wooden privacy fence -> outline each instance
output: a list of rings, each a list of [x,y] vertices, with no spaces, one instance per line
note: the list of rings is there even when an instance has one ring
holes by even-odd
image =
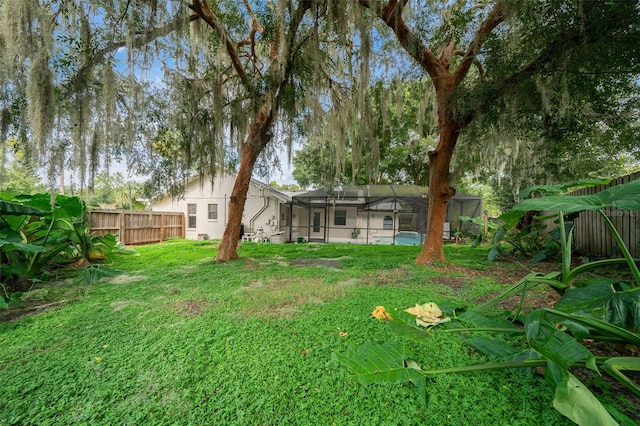
[[[135,245],[161,242],[168,239],[185,237],[185,221],[183,213],[170,212],[140,211],[96,210],[90,210],[91,231],[103,235],[109,233],[118,235],[118,240],[126,245]]]
[[[588,255],[603,256],[622,256],[614,251],[617,244],[604,220],[598,212],[592,211],[583,211],[573,220],[575,227],[573,244],[574,248]],[[640,211],[628,211],[615,208],[605,208],[604,212],[614,225],[633,257],[640,257]],[[614,186],[629,182],[640,178],[640,171],[632,174],[612,180],[609,184],[574,191],[570,195],[590,195]],[[548,224],[547,232],[557,227],[550,219],[543,222]]]

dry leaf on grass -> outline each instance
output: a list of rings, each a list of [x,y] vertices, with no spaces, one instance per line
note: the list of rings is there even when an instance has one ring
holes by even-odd
[[[392,320],[392,317],[388,314],[383,306],[377,306],[375,310],[371,313],[372,316],[377,319],[381,319]]]
[[[441,310],[435,303],[430,302],[422,305],[415,304],[415,307],[406,309],[405,312],[416,316],[416,321],[417,325],[425,327],[431,326],[450,321],[450,317],[445,317]]]

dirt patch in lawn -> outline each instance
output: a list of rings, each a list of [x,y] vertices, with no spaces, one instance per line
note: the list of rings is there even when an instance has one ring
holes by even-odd
[[[178,314],[183,315],[189,317],[195,317],[200,316],[206,312],[210,307],[210,303],[200,300],[190,299],[192,300],[185,300],[175,301],[170,304],[171,310]]]
[[[119,284],[127,284],[135,282],[143,281],[147,279],[147,277],[142,275],[120,275],[115,277],[103,278],[99,281],[102,283]]]
[[[523,277],[532,272],[536,272],[547,273],[559,270],[560,265],[551,263],[546,263],[542,262],[538,263],[518,262],[519,261],[508,262],[493,262],[487,269],[483,270],[473,269],[460,266],[448,265],[441,267],[433,266],[432,269],[448,275],[456,275],[474,279],[475,278],[486,277],[494,279],[497,283],[504,284],[514,284]]]
[[[407,285],[407,279],[411,278],[410,272],[405,268],[401,268],[386,270],[378,270],[366,275],[362,277],[362,285],[375,286],[384,286],[403,287]]]
[[[340,258],[297,258],[292,260],[288,263],[292,266],[297,267],[315,267],[322,266],[335,269],[341,269]]]
[[[299,313],[302,305],[309,303],[321,304],[345,295],[348,287],[353,284],[349,280],[342,283],[328,283],[322,278],[307,278],[303,280],[298,278],[288,278],[284,279],[256,280],[241,288],[237,294],[241,299],[243,305],[239,312],[243,317],[284,318],[289,318]]]

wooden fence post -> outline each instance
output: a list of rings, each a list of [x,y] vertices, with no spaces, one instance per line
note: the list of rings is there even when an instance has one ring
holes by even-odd
[[[119,218],[119,228],[120,242],[125,245],[129,243],[127,242],[124,234],[125,226],[125,213],[124,211],[120,211]]]
[[[165,217],[164,213],[161,213],[160,216],[160,242],[163,242],[165,238]]]

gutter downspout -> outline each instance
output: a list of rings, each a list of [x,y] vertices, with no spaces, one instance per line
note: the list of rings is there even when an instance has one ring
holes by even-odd
[[[270,202],[270,198],[267,196],[265,199],[263,207],[251,218],[249,223],[251,230],[251,232],[255,232],[254,227],[255,220],[269,207]],[[264,192],[263,195],[264,197]]]

